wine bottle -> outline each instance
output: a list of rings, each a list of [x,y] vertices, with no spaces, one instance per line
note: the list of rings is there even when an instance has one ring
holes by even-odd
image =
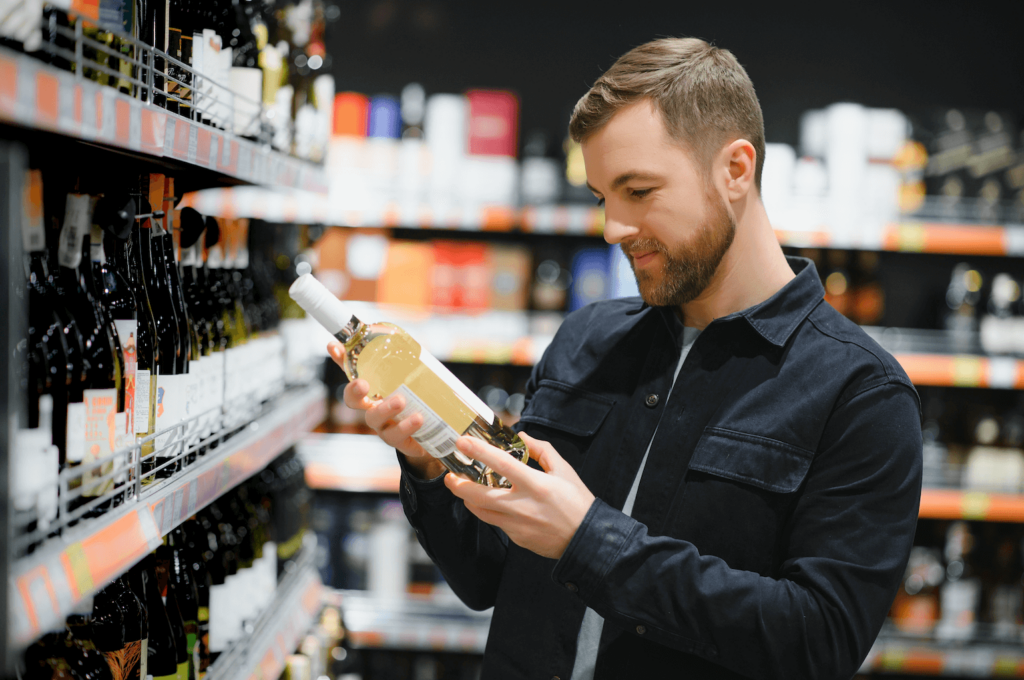
[[[87,269],[82,267],[84,239],[91,229],[92,197],[84,194],[68,194],[64,219],[58,251],[59,273],[56,283],[58,293],[75,319],[84,339],[84,348],[90,364],[81,406],[69,404],[68,416],[67,463],[82,466],[112,455],[110,424],[117,407],[120,379],[115,342],[111,335],[102,310],[87,289],[92,276],[86,277]],[[114,480],[108,477],[113,468],[113,462],[86,470],[80,482],[83,498],[100,496],[111,490]]]
[[[74,613],[67,616],[66,623],[69,642],[78,648],[82,658],[87,659],[88,664],[86,674],[92,678],[107,680],[114,680],[104,654],[97,648],[94,638],[94,632],[88,615],[84,613]],[[123,626],[123,621],[118,614],[111,623],[116,636],[117,626]],[[86,612],[90,610],[91,606],[87,600],[78,604]]]
[[[129,613],[123,610],[111,593],[103,589],[94,596],[91,614],[90,628],[94,645],[103,655],[110,669],[113,680],[127,680],[131,667],[136,664],[139,652],[140,641],[128,641],[127,626],[132,626],[135,622],[127,620]]]
[[[158,587],[155,560],[151,553],[140,564],[139,576],[145,593],[149,630],[148,653],[148,673],[155,680],[178,680],[179,663],[175,637],[167,610]]]
[[[152,217],[144,220],[139,231],[143,279],[154,317],[159,348],[158,380],[151,389],[155,390],[155,427],[157,432],[165,431],[155,439],[154,467],[159,468],[155,474],[156,478],[167,478],[181,467],[177,462],[170,464],[176,453],[170,445],[176,433],[170,428],[179,422],[183,403],[182,381],[179,366],[182,349],[169,281],[162,252],[163,217],[164,175],[153,174],[143,178],[148,201],[153,210]]]
[[[93,611],[94,631],[96,627],[95,621],[107,616],[104,611],[117,606],[123,616],[123,644],[120,648],[103,649],[115,680],[146,680],[146,656],[148,648],[144,606],[126,583],[126,574],[115,580],[94,598]]]
[[[173,585],[173,589],[183,621],[189,659],[191,676],[193,680],[197,677],[200,669],[198,636],[199,632],[199,609],[198,594],[191,567],[188,563],[186,540],[179,526],[167,536],[167,546],[171,549],[169,578]]]
[[[370,398],[378,399],[401,393],[407,405],[395,419],[400,420],[419,412],[425,421],[413,438],[430,454],[452,471],[484,485],[510,487],[510,482],[478,461],[465,456],[455,449],[456,440],[463,435],[474,436],[510,453],[514,457],[525,463],[529,455],[525,445],[515,432],[510,429],[469,389],[407,333],[399,327],[384,323],[367,324],[357,318],[309,272],[301,275],[288,290],[291,297],[342,343],[345,349],[344,371],[350,380],[361,378],[370,382]]]
[[[196,587],[197,609],[197,638],[198,674],[201,679],[210,665],[209,650],[209,591],[211,580],[206,564],[206,554],[209,550],[209,541],[199,522],[193,518],[177,529],[175,541],[183,546],[182,550],[185,557],[185,565],[192,570],[192,580]]]
[[[150,637],[149,626],[149,614],[147,605],[146,594],[142,578],[142,564],[136,564],[120,577],[121,584],[135,599],[138,604],[139,617],[138,621],[141,638],[140,657],[140,678],[146,680],[150,677],[149,670],[149,641]]]
[[[164,232],[160,237],[160,247],[168,279],[167,283],[178,324],[178,332],[181,344],[181,355],[176,363],[176,367],[181,378],[182,399],[179,420],[189,420],[182,432],[186,448],[191,448],[195,443],[197,423],[193,418],[199,411],[199,380],[202,367],[192,363],[198,363],[197,348],[190,322],[178,265],[179,257],[175,234],[177,230],[176,219],[180,212],[174,208],[174,180],[166,177],[163,203],[165,216]],[[196,455],[194,451],[186,455],[183,463],[188,464],[194,462]]]
[[[213,407],[213,388],[211,372],[214,362],[209,361],[213,348],[209,322],[204,313],[201,292],[198,288],[196,263],[201,261],[201,253],[197,253],[199,240],[205,228],[202,216],[195,210],[187,207],[176,213],[174,238],[176,252],[180,253],[179,271],[190,333],[190,370],[194,375],[194,389],[191,415],[198,417],[193,430],[194,440],[203,441],[212,433],[210,426],[210,411]],[[206,443],[198,449],[199,456],[206,453]]]
[[[190,661],[184,620],[180,607],[179,597],[176,592],[171,572],[171,551],[167,544],[165,536],[164,543],[154,552],[154,567],[158,588],[162,596],[170,625],[175,647],[176,669],[176,680],[190,680]]]
[[[155,442],[152,437],[156,427],[156,386],[159,370],[160,347],[157,338],[156,323],[145,285],[143,271],[141,221],[137,218],[133,223],[132,232],[124,244],[123,250],[113,249],[117,269],[128,282],[134,298],[138,332],[135,345],[136,359],[136,381],[133,418],[135,438],[143,441],[139,455],[144,485],[152,483],[156,479],[150,474],[155,466]],[[142,214],[148,214],[152,211],[147,200],[140,194],[135,194]]]

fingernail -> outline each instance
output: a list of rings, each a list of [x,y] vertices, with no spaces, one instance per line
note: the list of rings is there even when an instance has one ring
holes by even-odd
[[[402,398],[397,396],[392,398],[389,402],[389,407],[398,409],[402,407]]]

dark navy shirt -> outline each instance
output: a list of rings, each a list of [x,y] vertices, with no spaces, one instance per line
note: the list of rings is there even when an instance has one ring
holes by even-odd
[[[483,679],[569,680],[581,621],[588,605],[605,619],[595,672],[597,680],[629,678],[849,678],[856,672],[879,631],[904,572],[915,531],[922,483],[920,409],[916,391],[898,363],[855,325],[825,303],[818,275],[809,260],[788,258],[797,276],[767,301],[709,324],[696,340],[667,399],[680,349],[682,326],[672,309],[648,307],[637,298],[598,302],[568,316],[533,372],[519,429],[553,444],[597,498],[560,560],[546,559],[513,544],[503,532],[476,519],[438,480],[420,481],[405,469],[400,497],[416,535],[458,596],[473,609],[495,607],[484,659]],[[648,444],[652,443],[631,517],[620,512]]]

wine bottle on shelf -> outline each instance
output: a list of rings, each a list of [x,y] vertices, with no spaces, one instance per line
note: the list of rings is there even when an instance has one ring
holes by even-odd
[[[461,435],[473,436],[504,450],[525,464],[529,458],[528,450],[517,434],[502,423],[489,407],[405,331],[391,324],[363,323],[307,271],[292,284],[289,294],[343,345],[345,350],[344,371],[350,380],[361,378],[369,381],[371,398],[379,399],[400,393],[407,405],[395,419],[400,420],[420,412],[424,423],[413,437],[423,448],[450,470],[484,485],[508,487],[511,483],[481,463],[465,456],[456,450],[455,443]]]
[[[108,612],[111,620],[95,622],[99,631],[95,630],[89,617],[92,606],[87,599],[79,603],[80,612],[70,614],[66,619],[66,627],[70,638],[77,647],[89,658],[97,661],[94,675],[114,680],[104,652],[97,646],[95,637],[97,632],[109,642],[116,644],[119,636],[123,639],[123,616],[118,609]]]
[[[157,581],[155,557],[151,554],[146,556],[133,573],[138,584],[140,583],[144,593],[148,619],[149,632],[148,647],[148,673],[155,680],[179,680],[179,657],[176,644],[176,638],[169,615],[168,608],[163,601]],[[187,663],[187,656],[183,661]]]
[[[201,215],[192,208],[185,208],[177,213],[175,225],[175,248],[180,254],[179,268],[185,308],[187,312],[190,331],[191,353],[190,367],[195,376],[194,382],[197,387],[195,393],[194,415],[199,415],[196,427],[196,437],[202,441],[212,434],[210,412],[216,405],[213,399],[214,379],[210,371],[217,370],[210,358],[213,351],[213,339],[209,320],[206,315],[197,278],[196,265],[202,261],[199,241],[205,229],[205,224]],[[199,456],[206,453],[206,444],[199,448]]]
[[[196,644],[198,660],[198,674],[201,679],[210,665],[209,650],[209,590],[211,583],[210,573],[206,566],[207,554],[210,550],[209,540],[198,521],[192,519],[173,531],[175,544],[182,546],[185,566],[192,571],[191,577],[196,589],[197,615],[197,639]]]
[[[90,233],[92,270],[91,275],[91,288],[113,328],[112,333],[120,351],[122,379],[112,438],[114,451],[125,449],[134,443],[134,414],[136,386],[138,325],[135,301],[127,282],[106,255],[105,241],[114,246],[113,251],[120,249],[116,241],[127,237],[135,218],[135,203],[131,197],[125,194],[104,196],[96,205]],[[117,467],[127,467],[126,473],[115,477],[120,484],[129,478],[134,479],[135,458],[127,459],[116,459]]]
[[[127,619],[129,615],[106,590],[97,593],[93,598],[90,618],[87,623],[94,646],[103,654],[114,680],[126,680],[132,665],[136,662],[139,651],[140,641],[129,642],[127,630],[135,624]]]
[[[121,575],[94,597],[92,617],[94,632],[98,621],[109,621],[114,617],[110,612],[116,607],[123,617],[122,645],[118,647],[111,643],[101,647],[115,680],[146,680],[147,669],[148,633],[146,627],[145,610],[141,602],[126,582],[127,575]]]
[[[157,586],[164,602],[175,646],[176,666],[176,680],[190,680],[191,667],[184,619],[180,607],[179,596],[176,592],[171,573],[171,552],[164,538],[163,544],[157,548],[153,555]]]
[[[164,230],[159,245],[162,255],[164,268],[167,273],[168,285],[178,325],[178,332],[181,345],[181,355],[175,365],[181,377],[182,401],[179,420],[189,420],[182,429],[185,449],[192,448],[196,443],[197,422],[194,418],[199,409],[200,374],[203,367],[198,364],[197,343],[191,324],[183,290],[178,262],[180,258],[176,236],[178,230],[177,221],[180,212],[174,208],[174,182],[172,178],[166,178],[163,204],[165,216]],[[185,465],[194,462],[197,454],[192,450],[184,459]]]
[[[191,678],[197,678],[200,667],[199,660],[200,654],[198,638],[199,634],[199,608],[198,593],[192,570],[188,562],[187,546],[179,526],[166,537],[166,545],[170,549],[169,578],[183,620],[190,666]]]
[[[160,352],[156,322],[145,285],[142,249],[142,222],[137,218],[133,224],[131,235],[125,242],[123,250],[113,249],[117,269],[128,282],[135,302],[138,334],[135,345],[136,359],[136,381],[133,420],[136,439],[142,441],[140,457],[143,484],[147,485],[156,480],[150,473],[155,468],[155,441],[152,437],[156,430],[156,405]],[[141,214],[148,215],[152,212],[149,202],[140,194],[135,194]]]
[[[154,317],[159,348],[158,378],[155,388],[156,432],[165,431],[156,437],[154,466],[156,478],[166,478],[180,468],[180,461],[172,462],[178,448],[171,445],[176,432],[169,429],[180,421],[184,401],[183,380],[181,370],[183,363],[181,338],[178,333],[178,322],[175,314],[173,298],[169,285],[169,277],[162,254],[163,217],[164,175],[153,174],[143,178],[149,205],[153,207],[152,217],[144,220],[139,231],[143,279]]]
[[[117,348],[102,310],[87,289],[88,268],[82,266],[84,242],[91,229],[92,197],[87,194],[67,194],[65,214],[58,251],[59,274],[56,281],[58,293],[75,319],[84,339],[84,346],[90,365],[82,404],[69,404],[67,431],[67,462],[72,465],[88,464],[112,456],[110,424],[117,407],[121,378],[118,365]],[[113,479],[108,477],[113,469],[113,462],[86,470],[81,480],[73,480],[73,485],[81,487],[82,495],[71,505],[76,506],[88,498],[101,496],[113,489]]]

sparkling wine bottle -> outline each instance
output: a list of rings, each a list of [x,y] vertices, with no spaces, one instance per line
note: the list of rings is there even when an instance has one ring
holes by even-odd
[[[346,354],[343,369],[350,380],[361,378],[370,382],[370,398],[381,399],[398,393],[404,397],[406,406],[396,419],[400,421],[419,412],[425,421],[413,437],[429,454],[437,458],[451,471],[490,487],[510,487],[508,481],[478,461],[466,457],[455,448],[455,441],[462,435],[474,436],[499,448],[525,463],[529,455],[525,445],[515,432],[503,424],[490,408],[404,330],[389,323],[365,323],[356,317],[311,274],[305,272],[294,282],[289,291],[290,296],[344,345]]]

